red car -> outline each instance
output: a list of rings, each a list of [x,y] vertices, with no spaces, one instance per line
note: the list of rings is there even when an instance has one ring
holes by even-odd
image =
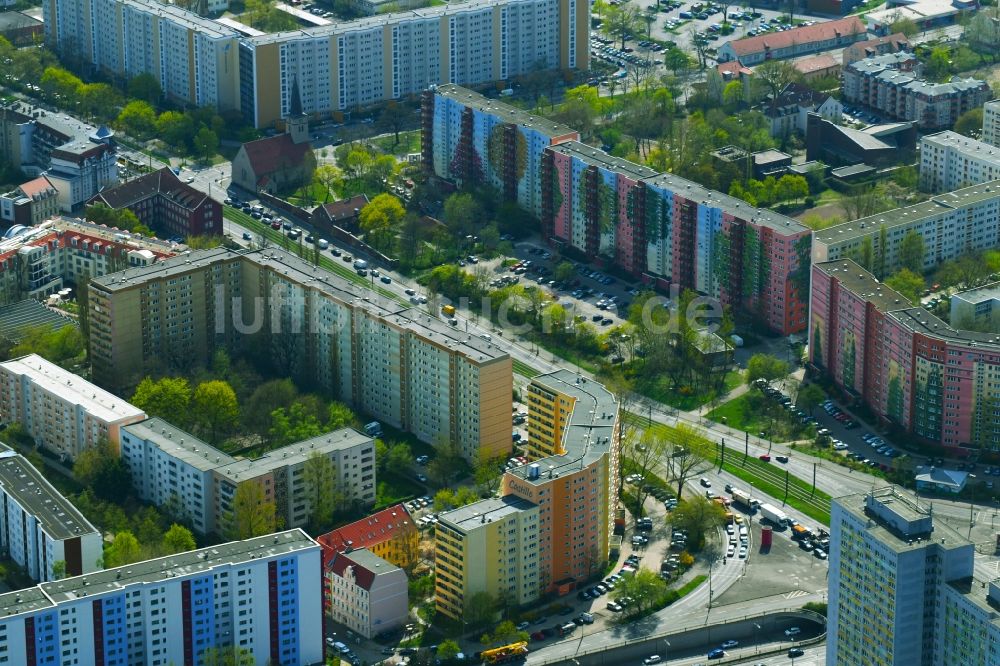
[[[276,230],[280,230],[282,227],[281,221],[279,220],[275,220],[270,225],[272,229]]]
[[[766,454],[764,454],[759,456],[759,459],[765,462],[770,462],[771,460],[771,456]]]
[[[539,631],[531,634],[530,637],[532,640],[541,641],[545,640],[545,636],[543,632]]]

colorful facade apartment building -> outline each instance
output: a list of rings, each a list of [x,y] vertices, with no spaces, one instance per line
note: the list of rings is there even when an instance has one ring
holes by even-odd
[[[420,535],[417,527],[405,505],[398,504],[369,515],[357,521],[340,527],[318,537],[317,540],[323,549],[324,564],[328,566],[336,554],[363,548],[395,565],[402,567],[408,566],[419,548]]]
[[[771,329],[784,335],[804,330],[811,230],[790,217],[755,208],[742,201],[671,174],[661,174],[578,142],[574,132],[561,126],[547,126],[534,143],[525,142],[524,157],[517,149],[517,188],[496,186],[497,178],[475,175],[475,182],[490,183],[510,201],[516,188],[518,202],[540,219],[545,240],[587,260],[612,265],[661,288],[674,284],[711,296],[764,320]],[[427,169],[440,177],[466,182],[469,174],[482,174],[483,153],[490,151],[486,134],[475,127],[498,128],[519,121],[518,136],[528,127],[537,134],[540,121],[506,105],[450,85],[424,94],[423,160]],[[528,206],[521,193],[533,192]],[[499,164],[513,163],[505,158]]]
[[[216,347],[239,349],[252,343],[265,345],[285,375],[308,381],[382,422],[408,432],[429,443],[452,441],[467,460],[504,455],[511,451],[510,422],[513,374],[511,357],[491,341],[465,333],[420,309],[369,293],[351,281],[277,248],[246,252],[218,249],[194,252],[160,262],[153,266],[127,270],[90,281],[90,350],[95,382],[126,391],[166,358],[181,367],[207,362]]]
[[[882,275],[889,276],[901,268],[899,250],[903,240],[910,231],[919,234],[924,240],[924,271],[930,271],[944,261],[956,258],[966,252],[991,249],[1000,246],[1000,181],[992,181],[933,196],[924,202],[832,226],[815,233],[812,246],[812,260],[814,264],[856,256],[870,239],[874,257],[884,257]],[[886,249],[881,249],[881,232],[884,227],[886,235]]]
[[[205,650],[234,647],[249,652],[258,664],[318,664],[324,659],[319,546],[301,530],[291,530],[58,580],[0,595],[0,659],[12,665],[75,664],[82,666],[200,664]]]
[[[20,566],[32,580],[40,582],[54,580],[61,575],[75,576],[100,570],[99,562],[103,554],[103,540],[101,534],[68,499],[58,492],[27,459],[0,444],[0,551]],[[57,572],[57,562],[62,562],[62,572]]]
[[[598,383],[564,369],[534,378],[528,388],[530,441],[537,441],[529,452],[529,464],[506,472],[501,483],[501,499],[486,499],[440,515],[435,535],[437,556],[436,601],[439,612],[459,619],[467,599],[479,592],[504,595],[521,605],[553,591],[562,595],[600,573],[608,560],[618,488],[620,457],[618,406],[614,396]],[[489,559],[485,568],[479,565],[480,552],[492,553],[490,548],[499,548],[499,559]]]
[[[551,145],[580,138],[575,130],[547,119],[513,107],[453,84],[439,86],[424,92],[422,107],[422,148],[425,167],[439,177],[465,185],[480,183],[488,185],[503,195],[504,201],[516,201],[523,208],[540,217],[542,208],[541,183],[538,178],[545,149]]]
[[[878,418],[924,440],[948,447],[958,455],[970,455],[974,449],[1000,449],[1000,336],[955,329],[884,285],[852,260],[828,261],[813,266],[810,312],[809,351],[811,365],[826,373],[848,396],[868,407]]]

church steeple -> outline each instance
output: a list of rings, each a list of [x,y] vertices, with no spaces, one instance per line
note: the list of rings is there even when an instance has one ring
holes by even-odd
[[[305,143],[309,141],[309,134],[308,117],[303,111],[300,93],[297,78],[293,80],[291,91],[291,97],[289,105],[289,115],[286,119],[286,130],[295,144]]]

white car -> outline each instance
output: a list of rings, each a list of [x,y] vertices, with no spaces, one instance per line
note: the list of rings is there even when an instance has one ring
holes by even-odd
[[[786,637],[790,637],[795,636],[801,633],[800,627],[792,627],[784,631]]]
[[[739,550],[739,557],[740,559],[744,559],[746,558],[748,554],[748,550],[746,546],[741,546]]]

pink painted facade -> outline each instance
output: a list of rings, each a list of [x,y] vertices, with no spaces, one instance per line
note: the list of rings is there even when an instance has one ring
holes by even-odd
[[[636,256],[634,242],[636,234],[636,230],[632,220],[630,199],[635,189],[640,186],[639,181],[618,173],[617,180],[618,213],[613,242],[615,263],[630,273],[642,272],[645,262],[643,256],[640,266]]]
[[[560,196],[555,199],[559,202],[559,206],[553,206],[553,236],[564,242],[571,242],[573,199],[572,158],[566,154],[549,151],[554,169],[554,184]]]

